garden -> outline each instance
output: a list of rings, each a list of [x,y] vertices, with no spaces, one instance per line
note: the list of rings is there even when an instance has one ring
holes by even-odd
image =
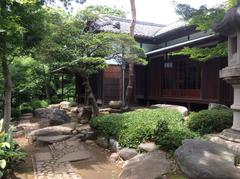
[[[239,0],[230,0],[211,8],[204,6],[194,8],[187,4],[174,3],[175,12],[185,22],[177,25],[164,25],[137,21],[135,0],[128,1],[131,8],[131,20],[127,20],[128,14],[124,9],[102,5],[85,6],[88,0],[0,0],[0,7],[0,113],[1,117],[0,124],[0,178],[34,178],[39,179],[46,178],[53,179],[70,178],[103,179],[118,178],[145,179],[166,178],[171,179],[198,178],[206,175],[206,178],[240,178],[239,166],[240,162],[238,145],[239,139],[237,116],[239,110],[236,104],[229,107],[232,103],[236,103],[231,85],[238,82],[235,74],[229,77],[225,70],[229,70],[226,59],[228,55],[227,38],[219,34],[230,35],[213,22],[220,21],[229,14],[239,12]],[[231,38],[230,52],[238,53],[236,38]],[[230,84],[219,78],[219,70],[215,75],[214,67],[221,69],[225,67],[220,73]],[[73,13],[75,6],[80,8]],[[236,53],[229,56],[235,59]],[[163,81],[163,77],[171,80]],[[183,57],[189,58],[188,62]],[[218,33],[213,33],[212,29]]]

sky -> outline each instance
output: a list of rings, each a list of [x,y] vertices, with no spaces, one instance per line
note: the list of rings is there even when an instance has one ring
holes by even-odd
[[[141,21],[150,22],[161,24],[170,24],[177,21],[179,18],[175,13],[174,9],[173,0],[135,0],[136,4],[137,16],[137,20]],[[87,2],[83,5],[74,5],[74,7],[75,11],[84,7],[91,5],[106,5],[111,7],[115,7],[123,10],[128,13],[127,14],[127,18],[131,18],[130,4],[130,0],[87,0]],[[209,7],[213,7],[221,3],[227,1],[225,0],[174,0],[177,2],[189,4],[193,7],[197,8],[201,6],[202,5],[206,5]]]

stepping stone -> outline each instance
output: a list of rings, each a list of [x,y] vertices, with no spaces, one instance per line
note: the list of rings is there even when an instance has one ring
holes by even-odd
[[[73,136],[71,135],[59,135],[55,136],[39,136],[37,137],[37,141],[43,142],[52,143],[63,141]]]
[[[53,159],[51,153],[49,152],[46,152],[42,153],[38,153],[34,154],[34,157],[37,162],[42,161],[50,160]]]
[[[70,153],[63,156],[62,158],[58,159],[58,162],[71,162],[78,161],[87,160],[91,158],[91,156],[89,152],[85,151],[77,151],[79,152]]]

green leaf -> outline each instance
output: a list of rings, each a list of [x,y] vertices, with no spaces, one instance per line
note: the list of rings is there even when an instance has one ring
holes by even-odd
[[[11,147],[10,143],[6,142],[2,142],[4,143],[0,143],[0,147],[5,147],[10,148]]]
[[[6,160],[0,160],[0,168],[4,169],[5,168],[7,163],[6,164]]]

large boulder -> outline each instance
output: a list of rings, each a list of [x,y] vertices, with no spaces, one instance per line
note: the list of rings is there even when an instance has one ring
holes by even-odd
[[[209,103],[208,109],[210,110],[217,109],[219,110],[224,109],[231,109],[227,106],[222,104],[214,103]]]
[[[53,109],[49,108],[39,108],[35,110],[35,114],[36,118],[43,120],[49,121],[50,123],[50,125],[60,125],[65,123],[70,122],[70,118],[66,113],[66,112],[56,108]]]
[[[123,105],[122,101],[110,101],[109,103],[109,107],[113,109],[120,109],[124,106]]]
[[[119,178],[122,179],[153,179],[162,178],[164,174],[170,173],[173,167],[170,161],[166,159],[166,153],[165,153],[161,151],[156,151],[147,153],[143,154],[140,154],[131,159],[126,162],[121,173],[120,174]]]
[[[161,104],[154,104],[156,105],[151,105],[150,108],[152,109],[161,108],[168,109],[172,109],[177,111],[183,115],[185,118],[189,113],[189,112],[187,108],[183,106],[175,105]]]
[[[182,171],[188,178],[193,179],[240,179],[240,171],[236,168],[234,164],[234,160],[235,156],[232,150],[226,148],[222,145],[211,142],[198,139],[183,140],[183,145],[178,148],[175,153],[178,165]]]
[[[126,148],[122,148],[124,149],[121,149],[118,153],[120,157],[124,160],[128,160],[134,157],[138,154],[136,150],[134,149]]]

